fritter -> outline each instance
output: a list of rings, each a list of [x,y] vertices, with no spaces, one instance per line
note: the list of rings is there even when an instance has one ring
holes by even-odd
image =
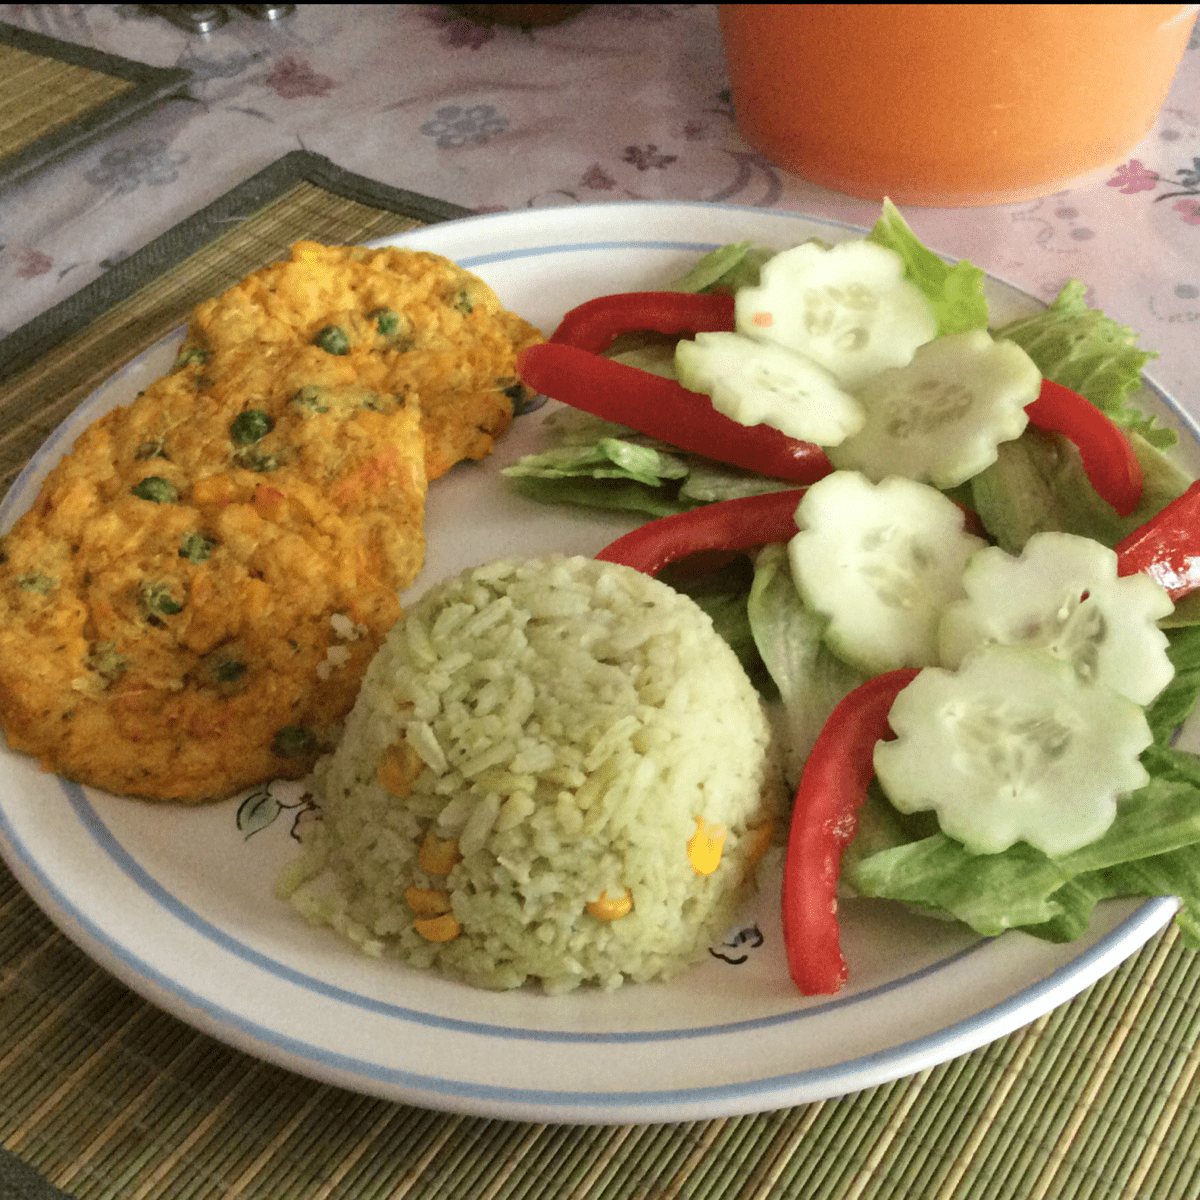
[[[87,429],[47,479],[36,501],[0,544],[0,713],[10,746],[38,756],[46,769],[115,793],[191,802],[219,798],[266,779],[301,777],[333,742],[371,657],[400,612],[395,591],[411,582],[423,559],[424,451],[417,404],[336,381],[337,370],[314,370],[304,395],[290,399],[224,397],[196,388],[193,366],[155,383],[133,404],[113,411]]]
[[[399,248],[329,247],[302,241],[293,246],[291,260],[266,266],[214,300],[201,304],[193,314],[183,354],[203,358],[213,386],[252,394],[265,386],[289,395],[305,384],[308,358],[294,350],[341,357],[357,382],[381,394],[417,393],[421,407],[428,479],[437,478],[460,460],[485,458],[512,417],[513,403],[526,395],[515,374],[515,358],[523,347],[544,340],[536,328],[504,309],[489,286],[441,255]]]
[[[10,747],[38,756],[45,769],[111,792],[188,802],[221,798],[268,779],[303,777],[336,739],[368,664],[400,612],[396,593],[409,585],[423,564],[426,481],[462,459],[488,455],[522,391],[513,371],[517,352],[542,334],[503,309],[487,285],[442,257],[413,251],[328,247],[302,242],[289,261],[268,266],[195,311],[174,370],[127,405],[94,422],[50,474],[33,506],[0,542],[0,715]]]

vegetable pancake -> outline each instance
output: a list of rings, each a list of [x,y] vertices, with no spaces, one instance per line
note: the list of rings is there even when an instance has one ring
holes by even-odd
[[[294,245],[291,259],[256,272],[218,298],[199,305],[193,316],[184,353],[207,359],[206,373],[217,386],[230,386],[250,394],[264,387],[289,395],[309,381],[305,373],[314,356],[339,358],[344,376],[386,395],[415,389],[420,398],[428,478],[435,479],[460,460],[485,458],[512,417],[513,401],[526,393],[515,374],[515,357],[522,348],[544,339],[531,325],[505,310],[487,284],[439,255],[397,248],[329,247],[305,241]]]
[[[421,568],[427,463],[440,474],[461,457],[483,457],[511,416],[516,349],[542,335],[502,310],[485,285],[438,256],[402,251],[365,251],[300,243],[292,261],[266,268],[197,311],[173,372],[89,427],[47,478],[34,505],[0,542],[0,718],[11,747],[38,756],[44,768],[112,792],[189,802],[220,798],[267,779],[301,777],[336,739],[367,665],[400,612],[397,596]]]

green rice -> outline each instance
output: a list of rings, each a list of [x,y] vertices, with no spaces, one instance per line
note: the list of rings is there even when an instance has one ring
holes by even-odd
[[[760,700],[733,653],[695,602],[636,570],[589,559],[555,557],[499,561],[471,570],[435,588],[399,621],[370,667],[338,749],[319,763],[309,785],[323,818],[310,824],[303,857],[286,871],[279,888],[312,923],[330,926],[368,954],[394,957],[479,986],[503,989],[535,981],[554,994],[588,983],[611,989],[624,982],[668,978],[702,958],[737,917],[767,822],[779,822],[782,786]],[[440,943],[421,935],[405,896],[409,886],[445,893],[461,933]],[[719,864],[710,875],[697,874],[686,850],[699,818],[727,829]],[[406,741],[419,774],[402,798],[386,790],[376,777],[386,752]],[[461,860],[446,874],[432,874],[419,866],[420,847],[429,833],[457,841]],[[628,888],[633,910],[616,920],[600,920],[587,911],[589,901],[623,896]]]

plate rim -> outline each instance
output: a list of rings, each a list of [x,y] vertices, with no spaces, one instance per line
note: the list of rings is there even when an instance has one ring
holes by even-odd
[[[824,1067],[792,1071],[747,1082],[621,1092],[595,1092],[522,1088],[452,1080],[372,1063],[285,1035],[199,996],[195,991],[119,944],[87,914],[68,901],[37,860],[27,854],[0,803],[0,843],[6,861],[37,904],[81,950],[151,1002],[235,1048],[303,1074],[389,1099],[514,1120],[517,1108],[532,1109],[532,1119],[553,1119],[563,1123],[613,1123],[615,1113],[633,1113],[624,1120],[682,1120],[737,1115],[836,1097],[899,1078],[986,1045],[1073,997],[1131,956],[1170,920],[1178,906],[1170,896],[1148,900],[1081,954],[1061,964],[1046,977],[991,1006],[922,1037]],[[762,1100],[770,1096],[772,1101],[761,1108],[728,1108],[728,1101]]]

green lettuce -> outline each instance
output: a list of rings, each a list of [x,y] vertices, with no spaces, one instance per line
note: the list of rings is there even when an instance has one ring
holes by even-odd
[[[827,622],[803,605],[791,573],[787,549],[785,545],[768,545],[759,552],[748,600],[744,601],[754,642],[779,692],[786,718],[786,773],[792,786],[798,783],[802,766],[834,706],[868,677],[839,659],[825,646],[822,637]]]
[[[1144,491],[1134,512],[1123,518],[1097,494],[1088,477],[1077,449],[1066,437],[1030,426],[1017,438],[999,444],[996,461],[969,480],[969,505],[977,512],[991,536],[1007,551],[1017,555],[1033,533],[1052,530],[1085,536],[1112,547],[1187,490],[1193,480],[1189,473],[1134,431],[1128,433],[1142,469]]]
[[[599,479],[594,477],[542,478],[531,476],[518,476],[510,478],[510,484],[517,492],[538,503],[563,504],[595,509],[641,513],[652,519],[686,511],[696,506],[693,502],[680,501],[675,490],[652,486],[629,479]]]
[[[1054,859],[1022,842],[999,854],[975,855],[941,832],[869,854],[847,856],[842,877],[859,895],[891,899],[949,914],[987,937],[1018,927],[1037,936],[1054,936],[1085,921],[1097,899],[1121,895],[1180,895],[1189,907],[1200,897],[1200,856],[1194,851],[1200,839],[1200,758],[1167,747],[1152,746],[1142,755],[1152,780],[1120,803],[1114,823],[1101,838],[1069,854]],[[1155,880],[1152,888],[1131,884],[1131,880]]]
[[[628,479],[651,486],[658,486],[665,481],[682,479],[688,475],[688,466],[676,452],[639,444],[619,437],[601,437],[592,443],[581,445],[572,444],[554,447],[541,453],[526,456],[501,472],[508,478],[532,477],[551,479],[580,477],[602,479]]]
[[[1093,908],[1103,899],[1155,896],[1176,896],[1182,901],[1183,907],[1176,917],[1185,945],[1200,949],[1200,857],[1192,846],[1159,855],[1117,864],[1107,869],[1080,875],[1054,893],[1053,899],[1060,912],[1042,924],[1024,927],[1026,932],[1049,941],[1060,942],[1074,941],[1085,933]]]
[[[695,456],[688,456],[689,470],[679,489],[679,498],[692,501],[696,505],[746,497],[784,490],[793,490],[795,484],[760,475],[749,470]]]
[[[907,276],[922,292],[932,305],[937,317],[939,335],[988,328],[989,312],[984,290],[985,271],[964,260],[951,265],[919,241],[892,202],[885,198],[882,213],[866,239],[896,252],[904,261]]]
[[[1191,714],[1200,695],[1200,624],[1167,630],[1168,646],[1167,652],[1175,671],[1171,681],[1146,709],[1146,716],[1156,743],[1163,745],[1169,744],[1179,728]]]
[[[628,428],[575,409],[561,407],[543,420],[542,429],[550,448],[523,457],[501,472],[516,490],[538,502],[642,513],[651,518],[669,515],[695,507],[696,501],[678,499],[679,484],[689,473],[686,456],[669,446]]]
[[[733,292],[742,287],[758,285],[760,268],[776,251],[749,241],[744,241],[717,248],[705,255],[686,273],[665,286],[663,290],[694,293],[705,292]]]
[[[747,470],[680,451],[646,435],[575,409],[559,408],[542,423],[550,446],[547,450],[525,456],[500,472],[517,491],[539,502],[639,512],[655,517],[686,511],[707,503],[787,489],[792,485]]]
[[[1025,349],[1045,377],[1081,393],[1117,423],[1142,435],[1151,445],[1161,448],[1175,444],[1175,431],[1158,426],[1156,419],[1128,402],[1132,394],[1140,390],[1142,369],[1157,353],[1137,348],[1138,334],[1087,305],[1084,283],[1071,279],[1045,311],[1012,322],[996,331],[996,337],[1010,339]]]

